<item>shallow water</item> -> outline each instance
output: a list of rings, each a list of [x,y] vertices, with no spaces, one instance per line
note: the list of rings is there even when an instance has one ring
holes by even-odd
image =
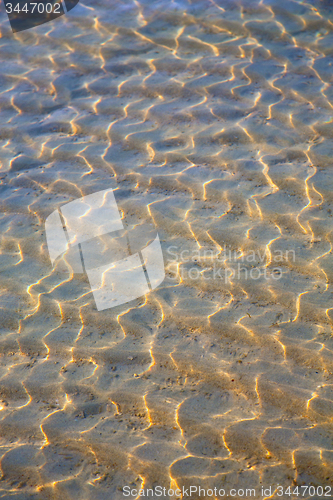
[[[332,428],[333,393],[332,290],[332,124],[333,116],[332,75],[333,8],[330,2],[281,0],[120,2],[83,2],[66,16],[32,30],[13,35],[1,6],[0,138],[1,142],[1,434],[1,498],[116,500],[125,498],[120,488],[130,484],[137,489],[160,485],[172,488],[193,485],[209,488],[253,488],[303,485],[330,486],[333,457]],[[143,221],[153,218],[162,243],[167,275],[162,285],[143,298],[112,309],[97,311],[85,274],[73,276],[62,262],[52,269],[46,245],[44,221],[51,212],[71,200],[111,187],[125,203],[125,212]]]

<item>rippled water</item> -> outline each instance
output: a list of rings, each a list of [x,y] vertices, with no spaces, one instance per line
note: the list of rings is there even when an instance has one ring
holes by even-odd
[[[13,35],[1,4],[1,138],[1,454],[1,498],[121,500],[123,487],[184,486],[257,488],[272,485],[331,485],[333,385],[332,301],[332,118],[333,10],[331,2],[288,0],[109,1],[81,3],[66,16],[32,30]],[[51,212],[71,200],[110,187],[115,189],[129,212],[144,221],[152,216],[162,241],[167,277],[159,288],[129,304],[98,312],[85,275],[73,275],[60,263],[52,270],[46,245],[44,221]]]

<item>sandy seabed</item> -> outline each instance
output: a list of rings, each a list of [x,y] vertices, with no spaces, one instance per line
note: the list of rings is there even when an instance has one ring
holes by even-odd
[[[315,496],[305,490],[304,498],[321,498],[319,485],[331,494],[333,453],[332,262],[333,223],[332,120],[333,9],[329,2],[284,0],[110,1],[82,2],[66,16],[34,29],[13,35],[1,5],[0,135],[1,185],[0,198],[1,368],[1,498],[20,500],[119,500],[125,498],[122,489],[126,484],[137,490],[157,486],[176,489],[196,485],[205,488],[273,488],[272,498],[280,498],[275,487],[315,486]],[[161,287],[128,304],[98,312],[85,275],[72,275],[60,261],[52,270],[46,245],[44,221],[51,212],[68,202],[111,186],[124,201],[124,211],[140,220],[154,219],[162,243],[167,275]]]

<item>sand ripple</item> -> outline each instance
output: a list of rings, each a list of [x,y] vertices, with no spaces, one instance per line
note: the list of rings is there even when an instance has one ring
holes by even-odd
[[[261,0],[221,1],[98,1],[82,2],[67,16],[35,29],[13,35],[2,12],[1,32],[2,60],[0,82],[1,204],[1,438],[2,498],[118,500],[124,498],[120,490],[124,485],[145,486],[259,487],[269,485],[330,485],[333,456],[332,433],[333,388],[332,327],[332,184],[332,67],[333,9],[328,1]],[[66,202],[108,187],[117,188],[120,196],[131,199],[128,208],[143,220],[152,215],[158,228],[169,274],[160,288],[130,304],[97,313],[86,277],[72,276],[62,264],[50,270],[43,223],[49,214]],[[273,272],[276,255],[282,252],[282,279],[245,279],[244,274],[228,279],[207,279],[214,274],[214,258],[186,260],[201,248],[221,256],[224,248],[239,255],[263,256],[246,266]],[[231,269],[231,259],[224,258],[222,267]],[[170,246],[179,263],[171,263]]]

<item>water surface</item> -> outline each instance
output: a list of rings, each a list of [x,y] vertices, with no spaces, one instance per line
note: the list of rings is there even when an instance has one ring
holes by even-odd
[[[332,124],[333,116],[332,73],[333,9],[329,2],[284,0],[196,1],[84,1],[67,15],[32,30],[12,34],[2,4],[1,19],[0,133],[1,187],[1,275],[1,498],[29,499],[118,500],[124,498],[121,488],[130,484],[135,488],[159,485],[175,488],[193,484],[207,488],[256,488],[280,485],[331,485],[333,385],[332,298]],[[85,275],[72,275],[61,262],[52,270],[46,245],[44,221],[52,211],[77,198],[112,186],[124,201],[125,211],[143,221],[153,217],[162,242],[168,276],[157,290],[129,304],[98,312]]]

